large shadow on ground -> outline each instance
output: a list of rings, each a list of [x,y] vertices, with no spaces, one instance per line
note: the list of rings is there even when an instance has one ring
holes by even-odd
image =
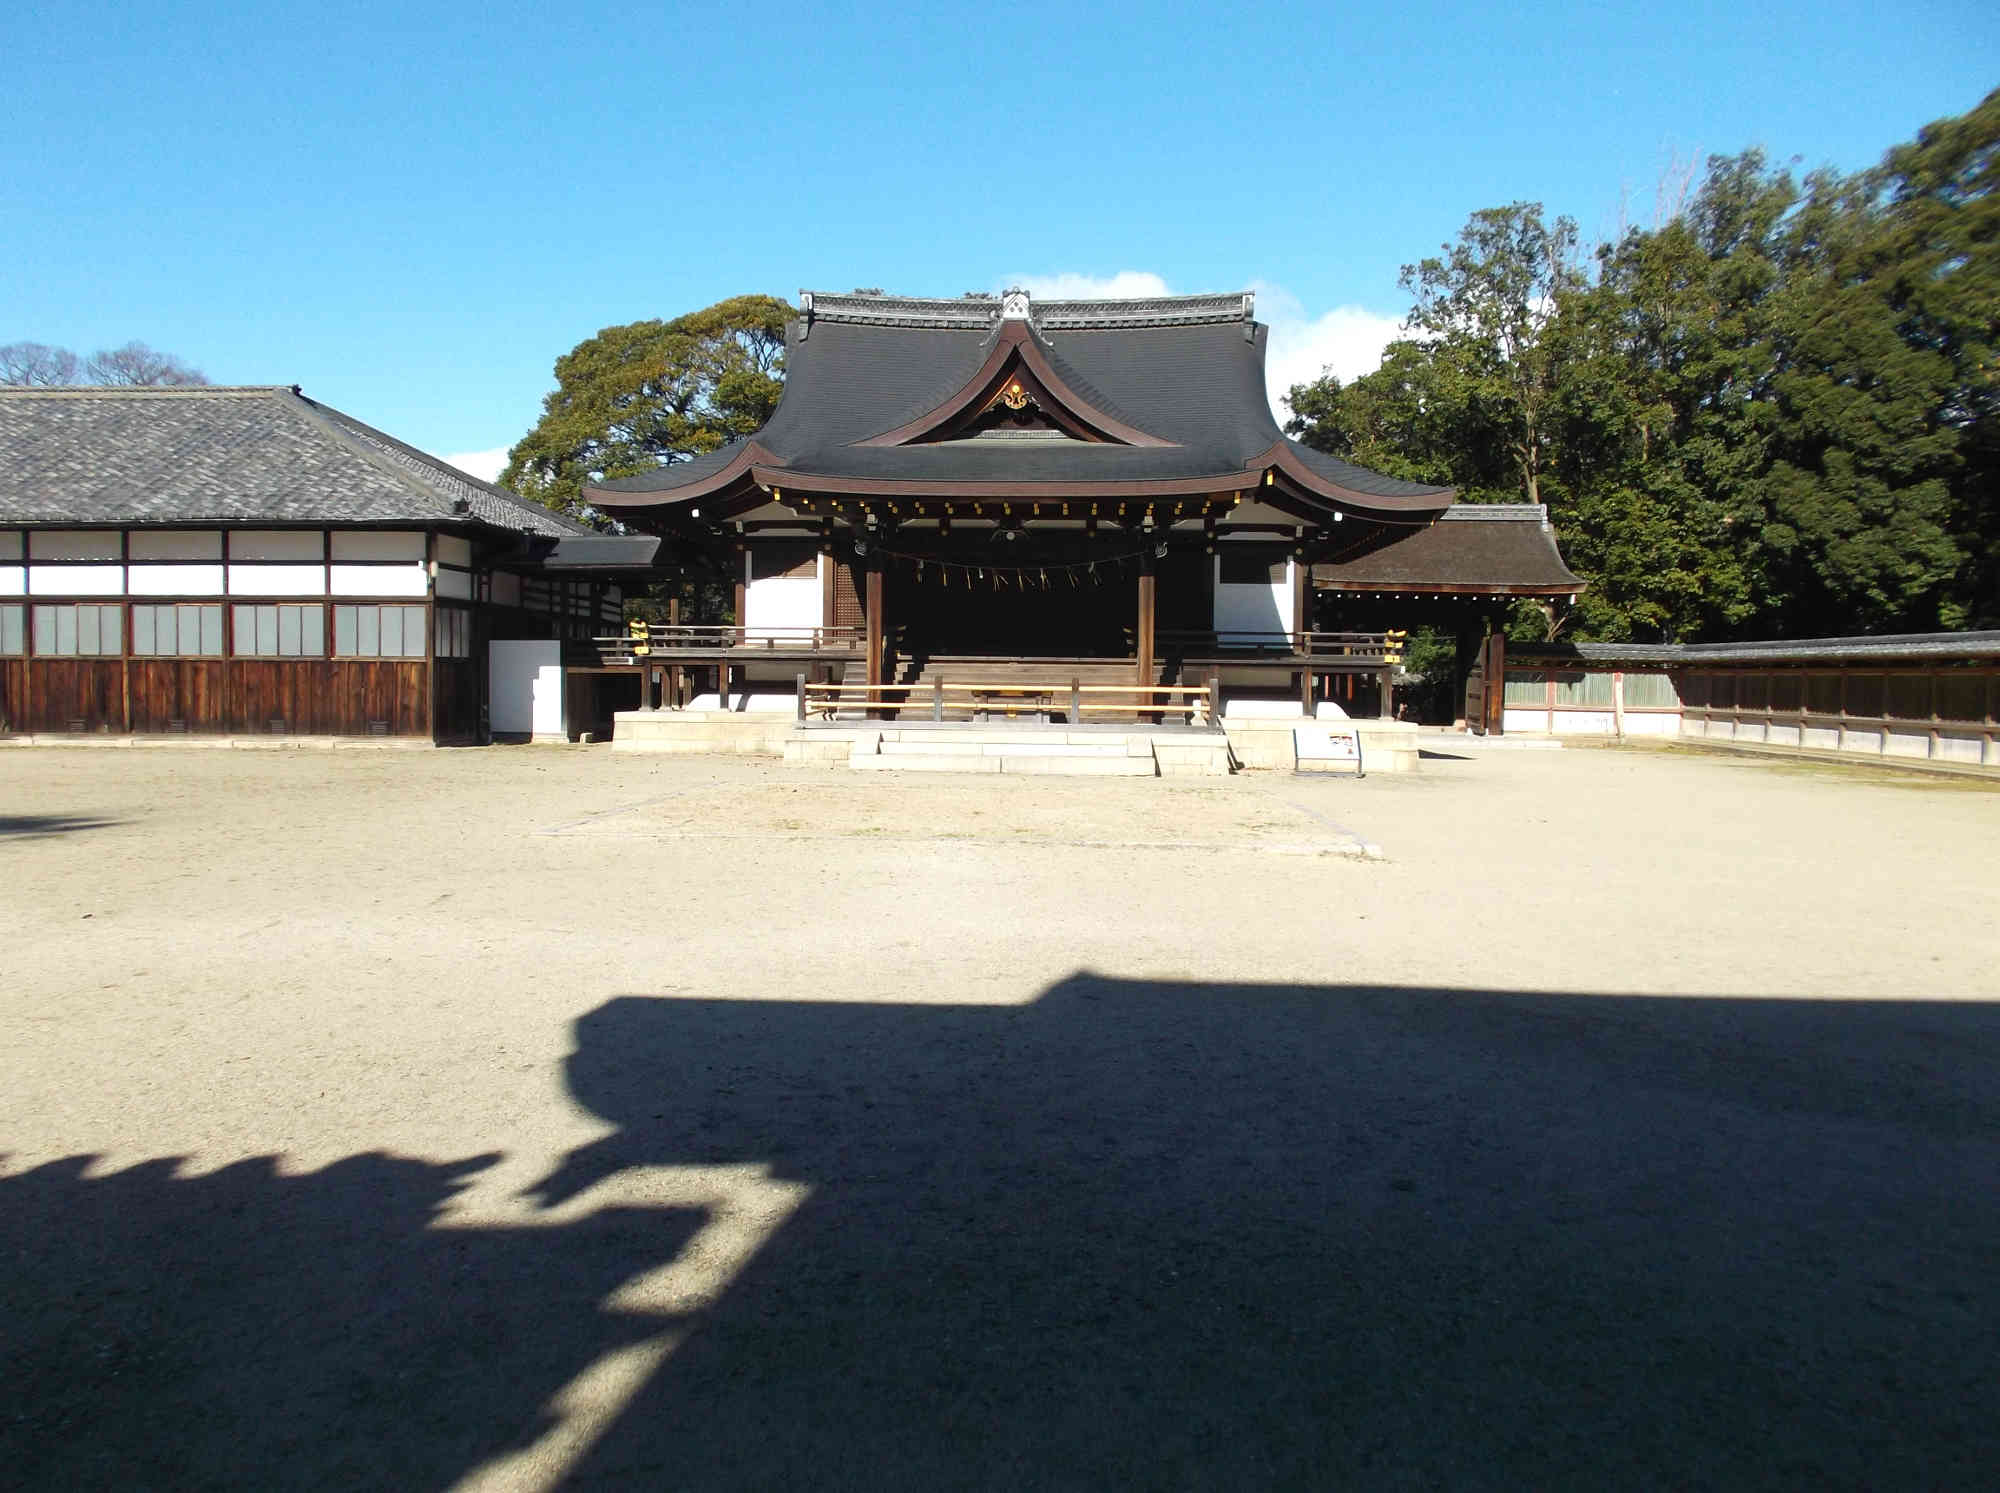
[[[1522,996],[1469,991],[1146,983],[1076,976],[1020,1008],[624,997],[579,1022],[568,1084],[615,1132],[568,1158],[537,1192],[552,1204],[637,1164],[761,1163],[812,1190],[561,1485],[722,1488],[1526,1487],[1976,1487],[2000,1459],[2000,1006]],[[688,1209],[618,1209],[563,1228],[439,1229],[439,1208],[487,1159],[438,1166],[368,1154],[298,1177],[258,1161],[192,1179],[163,1164],[94,1177],[74,1161],[0,1179],[0,1327],[8,1392],[0,1464],[23,1487],[440,1487],[541,1432],[545,1402],[601,1356],[659,1329],[608,1307],[617,1286],[682,1254],[703,1216]]]
[[[1472,992],[1137,983],[1078,976],[1013,1009],[621,998],[582,1021],[569,1081],[577,1098],[621,1128],[549,1179],[551,1198],[632,1163],[765,1161],[816,1190],[586,1465],[586,1480],[657,1477],[699,1487],[1978,1486],[2000,1463],[2000,1013],[1994,1006],[1546,997]]]

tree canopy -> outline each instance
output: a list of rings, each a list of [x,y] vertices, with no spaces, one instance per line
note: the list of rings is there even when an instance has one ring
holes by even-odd
[[[1377,371],[1344,385],[1330,376],[1292,390],[1290,431],[1310,444],[1396,475],[1455,484],[1469,501],[1546,501],[1571,565],[1591,583],[1573,615],[1577,636],[1615,640],[1695,639],[2000,625],[2000,120],[1999,91],[1965,115],[1931,124],[1869,172],[1794,176],[1755,151],[1711,158],[1697,191],[1668,219],[1596,246],[1592,268],[1579,263],[1574,226],[1529,202],[1475,212],[1455,243],[1403,271],[1414,301],[1405,339],[1391,345]]]
[[[556,360],[556,389],[545,397],[540,421],[512,450],[500,483],[553,509],[588,518],[579,495],[584,483],[633,475],[710,451],[761,428],[775,408],[782,386],[785,325],[792,313],[785,301],[747,294],[668,321],[648,320],[604,329]]]

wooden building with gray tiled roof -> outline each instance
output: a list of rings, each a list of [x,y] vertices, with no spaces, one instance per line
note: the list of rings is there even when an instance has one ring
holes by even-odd
[[[621,626],[623,579],[648,572],[658,541],[607,537],[439,461],[290,387],[0,389],[0,731],[18,734],[186,733],[475,740],[486,734],[489,653],[496,644],[577,641]]]
[[[1347,599],[1573,597],[1583,584],[1563,563],[1540,507],[1457,508],[1453,490],[1374,473],[1291,440],[1277,428],[1265,387],[1266,338],[1248,293],[1106,301],[1036,301],[1018,290],[997,298],[938,299],[805,293],[788,331],[786,388],[771,421],[752,437],[692,460],[585,488],[588,501],[736,581],[738,631],[714,639],[711,705],[791,691],[796,671],[845,680],[840,702],[906,707],[947,679],[1021,687],[1094,679],[1171,702],[1202,686],[1310,710],[1335,696],[1355,701],[1357,680],[1386,682],[1395,665],[1394,622],[1368,635],[1326,629]],[[1367,707],[1389,709],[1386,686]]]

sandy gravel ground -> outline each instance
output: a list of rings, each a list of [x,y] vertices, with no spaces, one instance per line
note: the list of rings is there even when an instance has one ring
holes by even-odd
[[[32,1488],[1990,1487],[2000,1439],[2000,791],[1843,768],[1642,750],[1489,753],[1359,782],[1249,775],[1221,782],[868,777],[764,763],[528,748],[436,753],[6,752],[0,769],[0,1482]]]

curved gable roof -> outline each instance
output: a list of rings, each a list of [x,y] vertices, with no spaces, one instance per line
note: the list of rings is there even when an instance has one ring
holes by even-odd
[[[1452,489],[1399,481],[1311,451],[1281,434],[1267,400],[1264,362],[1268,329],[1250,319],[1249,296],[1170,297],[1147,301],[1021,303],[988,301],[809,296],[787,334],[787,382],[776,413],[752,440],[693,461],[591,486],[585,496],[606,509],[652,507],[765,486],[859,492],[882,482],[970,496],[984,489],[1079,491],[1098,483],[1153,482],[1186,492],[1229,491],[1272,479],[1314,503],[1405,522],[1424,521],[1450,506]],[[1030,373],[1086,437],[987,450],[977,441],[924,442],[980,406],[1014,365]]]

